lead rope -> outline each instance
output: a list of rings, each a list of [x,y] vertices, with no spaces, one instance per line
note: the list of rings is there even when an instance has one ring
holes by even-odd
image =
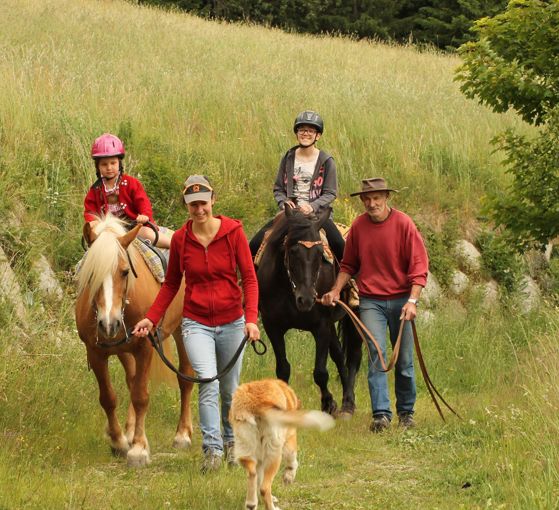
[[[374,363],[368,345],[367,338],[373,342],[383,369],[377,369],[383,372],[389,372],[395,365],[399,355],[405,321],[405,319],[401,320],[397,339],[388,365],[386,365],[382,351],[377,341],[371,333],[348,305],[339,299],[336,303],[342,307],[350,317],[367,349],[369,358],[374,367]],[[446,422],[440,406],[436,398],[437,395],[444,405],[455,415],[460,419],[463,419],[446,401],[434,385],[428,373],[418,338],[415,322],[412,319],[411,324],[415,348],[422,375],[433,402],[443,422]]]

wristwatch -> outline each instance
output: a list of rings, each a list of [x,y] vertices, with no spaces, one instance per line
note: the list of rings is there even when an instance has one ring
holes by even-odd
[[[414,298],[409,298],[407,301],[412,304],[417,305],[418,301],[418,299]]]

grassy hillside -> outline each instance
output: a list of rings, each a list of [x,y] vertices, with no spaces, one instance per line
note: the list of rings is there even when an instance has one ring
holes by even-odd
[[[159,221],[179,225],[183,211],[176,211],[176,186],[191,172],[204,172],[215,179],[222,211],[245,219],[250,232],[275,209],[270,189],[281,155],[295,142],[290,128],[297,112],[308,107],[321,111],[327,126],[321,146],[336,156],[342,197],[336,207],[337,217],[347,222],[354,216],[356,204],[342,201],[363,176],[384,175],[398,188],[409,187],[397,202],[411,212],[433,219],[442,211],[459,210],[465,219],[475,216],[481,192],[503,184],[498,155],[492,155],[489,140],[502,129],[518,124],[512,116],[496,116],[463,97],[452,80],[457,58],[364,42],[291,35],[262,28],[212,23],[189,16],[145,8],[119,1],[5,0],[0,7],[3,28],[0,34],[0,134],[2,182],[0,192],[9,199],[3,205],[5,212],[18,202],[25,202],[28,216],[43,219],[65,233],[80,228],[81,199],[94,176],[88,153],[93,138],[105,131],[116,132],[125,138],[129,152],[126,168],[142,177],[157,206]],[[49,236],[50,249],[60,244],[60,236]]]
[[[81,255],[82,199],[95,174],[88,154],[92,139],[108,130],[126,139],[128,170],[143,180],[155,205],[159,222],[177,228],[185,217],[178,196],[182,180],[190,173],[208,173],[218,191],[218,211],[243,219],[249,234],[275,210],[270,188],[280,156],[294,143],[291,128],[295,113],[308,107],[321,111],[327,126],[321,146],[336,156],[342,193],[335,206],[336,218],[349,222],[360,206],[347,196],[364,176],[383,175],[397,187],[408,189],[395,202],[424,224],[439,229],[447,217],[459,218],[458,229],[464,229],[477,216],[482,194],[507,182],[497,154],[492,154],[489,139],[507,127],[520,127],[514,116],[496,116],[462,97],[452,78],[457,59],[437,54],[350,40],[296,36],[262,28],[212,23],[177,13],[168,13],[119,1],[59,0],[3,0],[0,4],[0,210],[0,243],[18,272],[31,314],[26,329],[17,328],[8,305],[0,305],[0,479],[0,508],[181,508],[218,510],[243,507],[244,475],[237,469],[206,477],[199,475],[200,437],[197,431],[191,452],[175,453],[170,446],[178,410],[177,390],[162,386],[153,389],[147,427],[153,454],[153,465],[136,473],[127,469],[123,460],[112,458],[102,436],[104,418],[97,402],[97,389],[73,325],[73,283],[68,272]],[[364,374],[360,374],[357,390],[358,411],[354,419],[323,435],[302,433],[300,480],[292,487],[276,489],[282,508],[325,509],[410,508],[558,508],[559,472],[557,442],[559,407],[556,388],[559,371],[557,310],[544,310],[525,318],[510,308],[486,315],[478,306],[478,295],[463,303],[444,301],[432,322],[419,327],[433,381],[466,418],[441,424],[420,382],[417,430],[376,436],[368,432],[370,410]],[[288,347],[293,369],[292,383],[307,408],[319,407],[319,395],[312,381],[313,342],[307,335],[291,332]],[[39,252],[47,255],[66,284],[66,297],[59,302],[47,302],[36,293],[29,265]],[[248,351],[243,380],[273,375],[273,357],[257,358]],[[115,362],[111,367],[123,389],[122,373]],[[339,400],[339,383],[332,374],[332,385]]]

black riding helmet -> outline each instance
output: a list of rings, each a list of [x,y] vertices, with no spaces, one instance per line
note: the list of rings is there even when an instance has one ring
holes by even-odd
[[[316,128],[318,133],[323,133],[324,124],[322,119],[318,113],[310,110],[306,110],[298,114],[295,120],[293,129],[296,134],[298,128],[303,125],[308,125],[312,126]]]

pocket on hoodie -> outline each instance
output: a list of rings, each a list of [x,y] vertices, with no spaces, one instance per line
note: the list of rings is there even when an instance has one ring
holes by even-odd
[[[195,313],[199,315],[203,315],[207,314],[209,306],[209,285],[205,283],[198,283],[191,285],[190,289],[189,302],[189,308]]]

